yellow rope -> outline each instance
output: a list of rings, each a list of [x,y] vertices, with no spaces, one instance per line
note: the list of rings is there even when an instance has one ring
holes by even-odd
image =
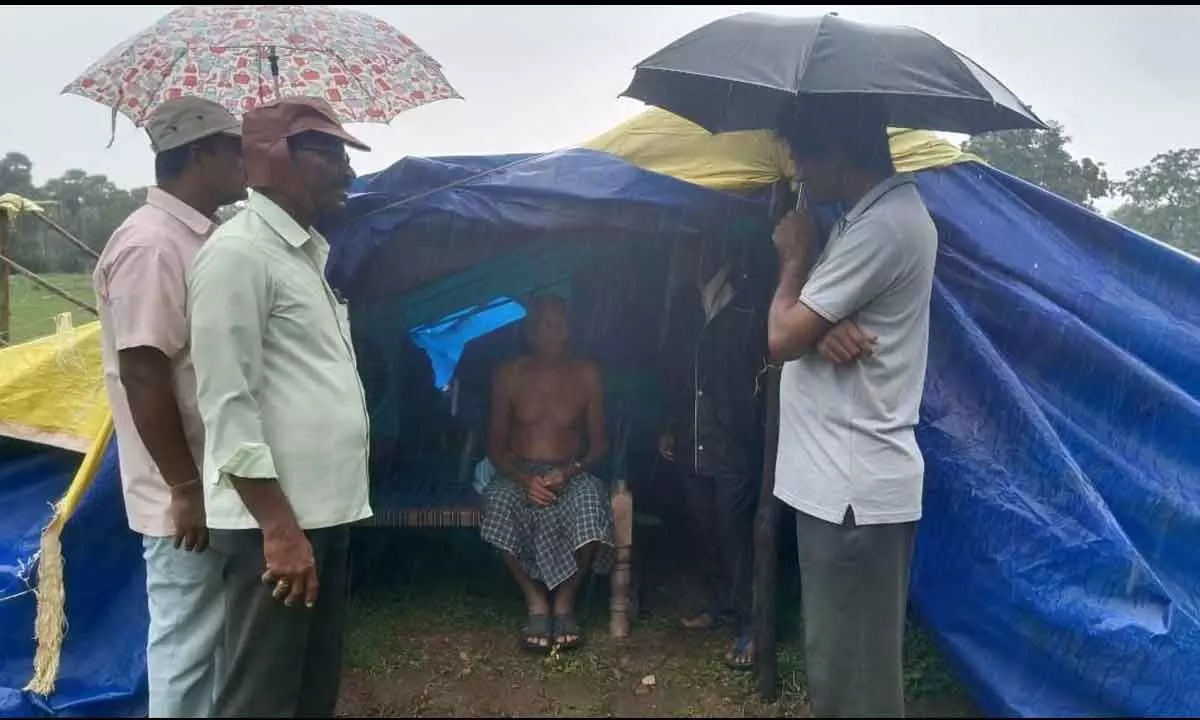
[[[47,697],[53,692],[58,677],[63,640],[66,630],[64,564],[61,541],[62,530],[77,508],[96,476],[112,433],[112,413],[107,413],[101,430],[93,440],[68,489],[56,504],[54,514],[41,537],[35,594],[37,606],[34,634],[37,645],[34,661],[34,675],[24,689]]]

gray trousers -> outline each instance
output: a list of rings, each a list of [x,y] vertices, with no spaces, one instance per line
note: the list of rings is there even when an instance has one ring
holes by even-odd
[[[218,682],[212,717],[333,717],[342,673],[343,637],[348,591],[347,578],[350,527],[343,526],[305,532],[313,548],[319,586],[317,604],[310,610],[301,602],[289,608],[271,596],[274,586],[262,583],[265,566],[260,531],[210,531],[211,544],[227,556],[223,573],[226,595],[225,672]]]
[[[797,534],[805,633],[805,650],[810,706],[813,717],[903,717],[905,707],[903,677],[903,641],[910,572],[917,523],[857,526],[849,509],[843,525],[832,524],[797,511]]]

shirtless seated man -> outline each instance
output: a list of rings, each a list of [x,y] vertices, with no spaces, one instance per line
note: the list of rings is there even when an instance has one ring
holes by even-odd
[[[482,539],[501,550],[506,565],[525,595],[529,620],[522,632],[522,645],[529,650],[542,653],[554,646],[574,649],[583,639],[574,616],[575,594],[590,567],[603,572],[612,561],[612,509],[604,484],[590,472],[608,451],[601,376],[596,364],[574,358],[569,351],[566,305],[560,298],[545,295],[534,300],[524,324],[533,352],[501,366],[493,383],[488,455],[497,475],[483,490]]]

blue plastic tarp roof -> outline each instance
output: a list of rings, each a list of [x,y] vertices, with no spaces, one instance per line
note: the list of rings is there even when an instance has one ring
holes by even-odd
[[[395,229],[420,223],[439,223],[444,232],[501,228],[534,236],[547,235],[648,233],[664,227],[676,232],[699,231],[715,223],[758,213],[755,203],[733,195],[718,192],[637,167],[613,155],[583,148],[536,155],[507,155],[487,157],[405,158],[384,171],[357,179],[347,210],[352,220],[328,231],[332,246],[326,270],[331,284],[353,300],[364,266],[381,247],[392,244]]]
[[[1200,410],[1200,263],[1001,172],[971,164],[920,173],[919,184],[940,231],[928,378],[918,435],[927,463],[926,500],[913,573],[912,600],[981,709],[990,716],[1190,716],[1200,712],[1200,490],[1200,445],[1194,441]],[[144,701],[145,606],[140,546],[126,530],[111,451],[101,483],[89,493],[65,534],[70,631],[63,654],[63,680],[48,705],[64,714],[110,714]],[[621,218],[613,199],[599,215],[586,209],[601,193],[589,179],[620,160],[567,153],[537,157],[504,181],[477,179],[453,191],[437,191],[448,177],[471,178],[475,170],[462,160],[411,161],[426,178],[383,173],[373,185],[414,201],[377,215],[357,230],[335,233],[331,281],[350,286],[378,247],[405,240],[404,225],[421,217],[511,226],[515,231],[635,222],[636,211]],[[33,542],[75,466],[65,459],[21,463],[0,457],[0,507],[9,508],[0,530],[0,586],[15,586],[17,559],[28,559]],[[0,715],[22,715],[44,708],[19,691],[31,668],[32,596],[0,603]],[[663,197],[679,216],[701,218],[717,204],[744,202],[626,166],[608,192]],[[476,168],[508,160],[473,159]],[[16,508],[28,509],[28,517],[10,518]]]

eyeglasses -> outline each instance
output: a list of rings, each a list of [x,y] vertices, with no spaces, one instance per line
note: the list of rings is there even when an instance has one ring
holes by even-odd
[[[350,166],[350,158],[343,145],[335,146],[311,144],[300,144],[292,146],[292,151],[309,151],[322,156],[334,163],[347,166]]]

